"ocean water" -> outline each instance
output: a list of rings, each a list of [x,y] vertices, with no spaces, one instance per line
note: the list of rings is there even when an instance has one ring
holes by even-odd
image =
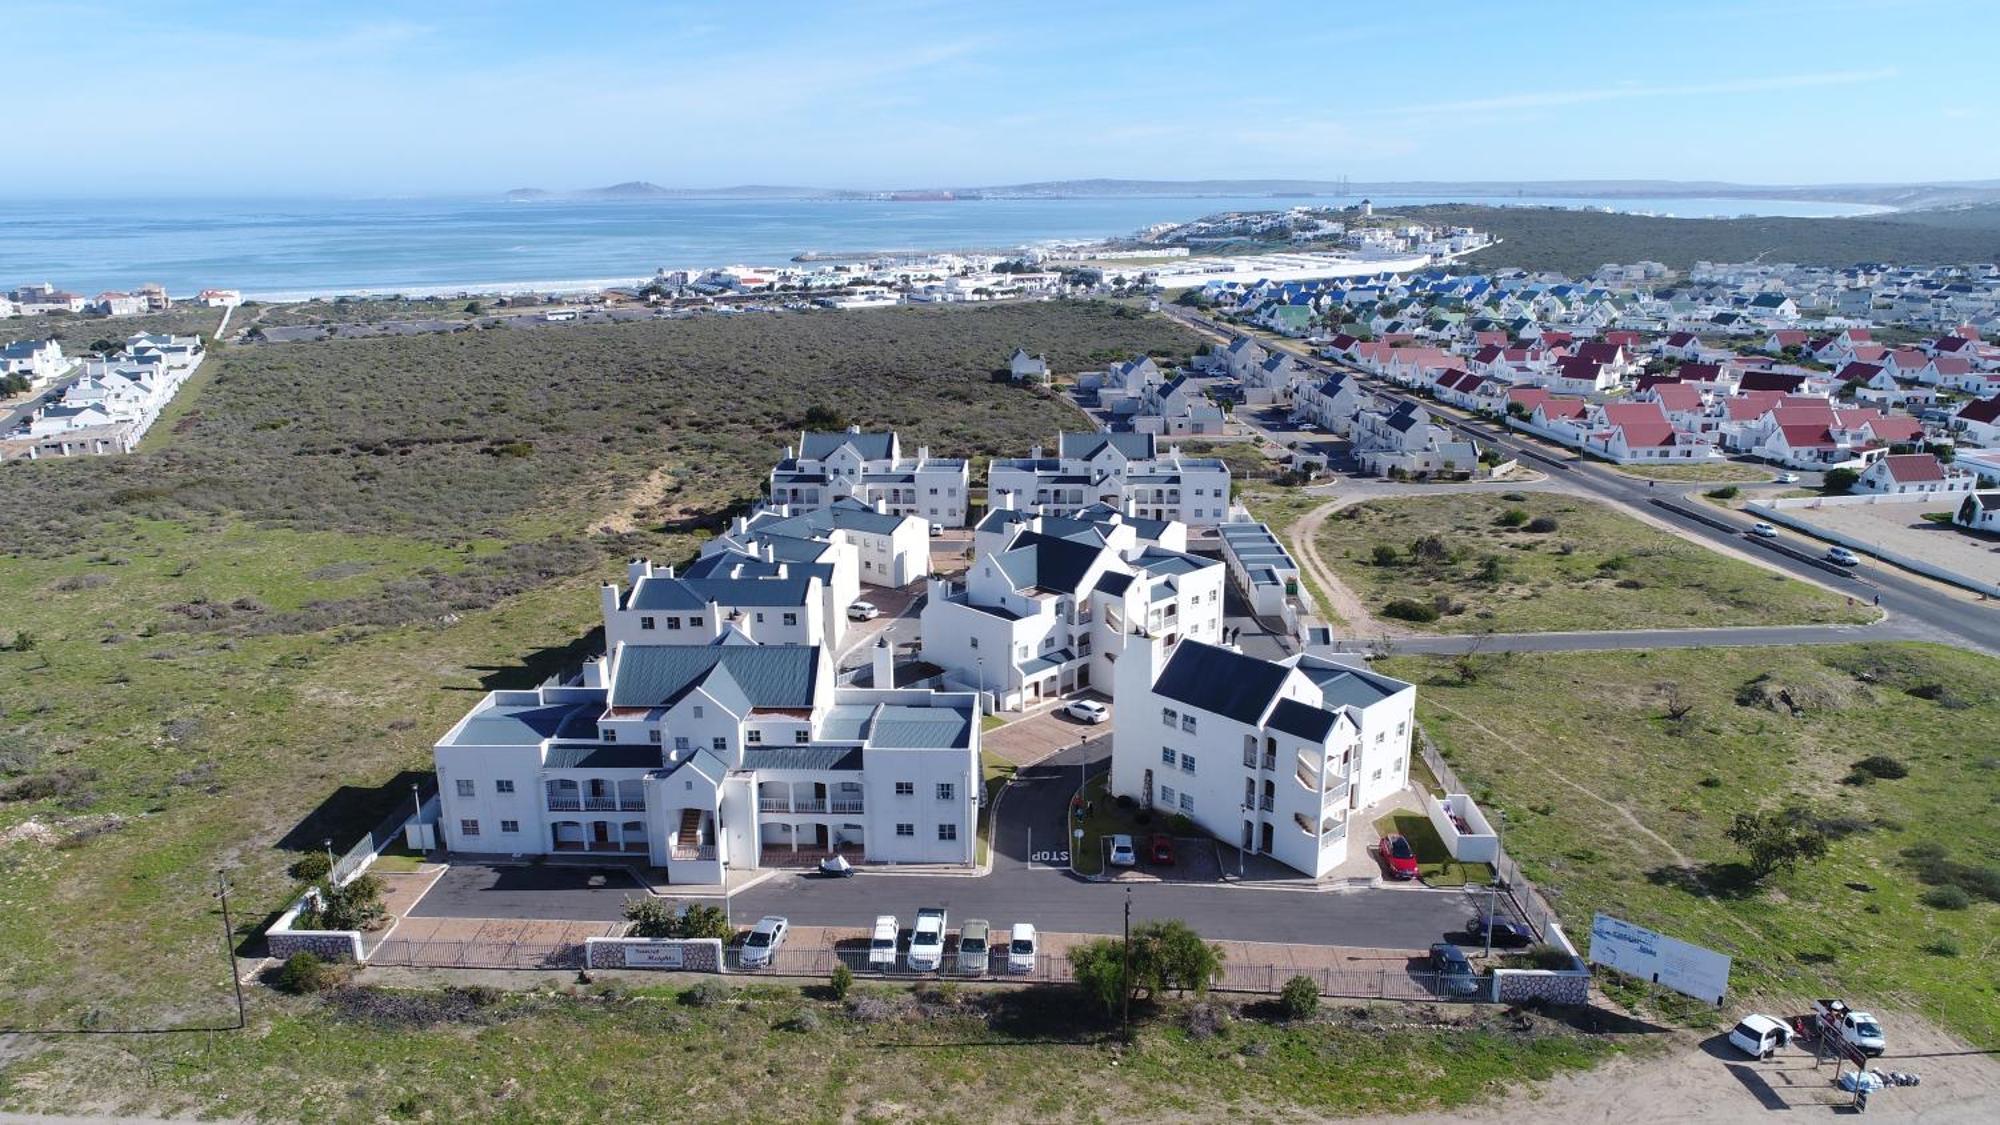
[[[52,200],[0,200],[0,289],[43,280],[87,295],[157,281],[178,295],[207,287],[235,288],[254,298],[279,299],[342,293],[452,291],[520,287],[577,288],[630,283],[661,269],[691,269],[734,264],[772,265],[805,251],[828,253],[1007,248],[1057,241],[1122,236],[1152,223],[1190,220],[1213,212],[1353,203],[1329,197],[1148,196],[931,202],[693,199],[507,201],[501,198]],[[1376,199],[1379,205],[1449,202],[1590,207],[1689,217],[1744,215],[1841,216],[1882,210],[1864,205],[1735,199],[1443,198]]]

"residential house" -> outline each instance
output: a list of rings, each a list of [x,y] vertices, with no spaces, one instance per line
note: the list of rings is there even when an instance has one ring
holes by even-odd
[[[770,501],[795,511],[826,508],[847,497],[873,509],[879,501],[890,514],[920,517],[938,526],[963,527],[970,495],[968,463],[964,459],[931,457],[928,447],[919,447],[915,457],[904,457],[897,432],[863,432],[857,425],[844,431],[802,431],[797,447],[788,447],[770,476]]]
[[[2000,491],[1974,491],[1966,495],[1954,514],[1952,523],[1971,530],[2000,534]]]
[[[1415,402],[1403,402],[1388,410],[1365,409],[1356,416],[1351,435],[1352,454],[1363,472],[1385,475],[1431,476],[1468,476],[1478,468],[1480,454],[1472,441],[1452,438],[1450,431],[1433,423],[1430,412]]]
[[[1852,491],[1867,494],[1940,496],[1972,492],[1976,484],[1975,473],[1944,464],[1932,453],[1908,454],[1889,454],[1878,459],[1861,473]]]
[[[1110,791],[1160,815],[1183,814],[1205,832],[1252,854],[1266,855],[1316,879],[1332,873],[1347,859],[1350,820],[1366,822],[1375,806],[1407,786],[1416,689],[1410,684],[1309,654],[1274,663],[1193,639],[1170,645],[1135,637],[1120,665]]]
[[[14,340],[0,347],[0,375],[23,375],[31,386],[45,384],[67,373],[74,361],[64,358],[59,340]]]
[[[1991,447],[2000,446],[2000,393],[1991,397],[1969,401],[1960,408],[1954,416],[1951,425],[1952,430],[1964,440],[1978,445]]]
[[[1373,400],[1349,372],[1338,371],[1315,383],[1302,383],[1295,394],[1292,415],[1294,419],[1310,422],[1334,435],[1346,435],[1351,429],[1355,415]]]
[[[1009,375],[1016,382],[1030,382],[1046,384],[1050,379],[1050,371],[1045,356],[1041,355],[1030,356],[1023,348],[1018,347],[1009,359]]]
[[[1011,506],[1053,515],[1073,515],[1087,507],[1103,504],[1142,519],[1178,521],[1196,527],[1214,526],[1227,520],[1230,496],[1230,471],[1221,459],[1184,457],[1176,446],[1161,452],[1152,433],[1097,432],[1059,434],[1054,457],[1044,456],[1043,446],[1035,446],[1027,458],[995,458],[989,467],[989,509]]]

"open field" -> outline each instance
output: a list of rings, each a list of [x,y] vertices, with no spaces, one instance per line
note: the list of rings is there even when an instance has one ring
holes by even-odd
[[[1441,612],[1435,622],[1398,622],[1439,632],[1531,632],[1871,621],[1873,612],[1828,591],[1707,550],[1589,500],[1547,492],[1446,494],[1370,501],[1343,509],[1322,525],[1317,541],[1321,555],[1360,599],[1378,612],[1394,600],[1408,600]]]
[[[1770,467],[1736,462],[1721,462],[1699,465],[1615,465],[1614,470],[1626,475],[1653,480],[1692,483],[1730,483],[1763,482],[1772,480],[1776,471]]]
[[[990,369],[1019,341],[1044,349],[1185,347],[1177,330],[1087,304],[1060,302],[975,309],[688,321],[219,350],[161,428],[160,448],[123,458],[12,464],[0,469],[0,593],[0,893],[0,1026],[174,1026],[218,1020],[230,1002],[211,893],[216,868],[230,869],[239,936],[251,935],[289,896],[284,864],[332,836],[343,846],[409,796],[410,771],[429,771],[428,744],[488,687],[532,684],[588,655],[599,581],[633,553],[679,562],[728,506],[748,501],[804,414],[818,405],[954,456],[1021,448],[1075,422],[1073,409],[1050,394],[989,382]],[[620,534],[591,531],[662,464],[671,479]]]
[[[415,1117],[492,1121],[584,1121],[625,1114],[695,1121],[1104,1120],[1114,1116],[1170,1121],[1212,1120],[1220,1106],[1255,1120],[1453,1107],[1602,1060],[1614,1047],[1535,1016],[1518,1021],[1465,1008],[1442,1012],[1434,1025],[1403,1027],[1401,1010],[1328,1003],[1318,1021],[1289,1025],[1218,1000],[1219,1031],[1189,1031],[1188,1004],[1170,1000],[1129,1047],[1067,987],[984,990],[946,985],[915,993],[897,986],[859,985],[845,1006],[825,998],[826,988],[755,982],[704,1004],[674,985],[628,979],[584,989],[550,980],[529,993],[345,990],[315,998],[260,997],[256,1033],[197,1041],[44,1040],[0,1079],[0,1107],[52,1107],[68,1112],[168,1112],[220,1117],[360,1121]]]
[[[1505,846],[1549,895],[1573,932],[1585,932],[1600,909],[1734,956],[1733,994],[1796,1001],[1842,993],[1880,1009],[1918,1009],[1975,1045],[2000,1042],[2000,901],[2000,833],[1992,819],[2000,785],[2000,660],[1927,644],[1882,645],[1483,657],[1469,684],[1448,661],[1411,658],[1384,661],[1382,670],[1420,683],[1418,710],[1427,730],[1485,807],[1503,811]],[[1737,813],[1793,807],[1836,838],[1826,859],[1757,882],[1725,831]],[[1876,753],[1895,759],[1908,776],[1854,783],[1854,763]]]
[[[137,333],[164,333],[211,336],[220,323],[225,309],[194,306],[178,306],[164,312],[122,317],[102,317],[78,315],[37,316],[0,319],[0,342],[22,339],[55,339],[61,342],[65,355],[82,354],[93,350],[92,344],[101,340],[117,345]]]

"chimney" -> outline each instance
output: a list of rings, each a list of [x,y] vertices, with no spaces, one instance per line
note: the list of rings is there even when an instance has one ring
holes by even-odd
[[[1043,453],[1043,448],[1040,444],[1036,444],[1031,447],[1030,458],[1036,460],[1042,459]]]
[[[871,654],[872,678],[874,688],[890,688],[894,686],[894,651],[887,636],[878,636]]]
[[[628,561],[627,574],[628,583],[635,584],[642,578],[650,576],[652,572],[652,566],[650,560],[638,558]]]
[[[775,561],[775,546],[773,542],[767,540],[761,544],[763,560],[768,563]]]
[[[857,435],[861,433],[861,427],[857,424],[850,424],[847,429],[847,433]]]
[[[788,578],[789,564],[785,563],[778,563],[776,569],[776,577],[780,579]]]
[[[886,514],[887,510],[887,505],[886,500],[878,497],[873,502],[873,510],[879,514]]]
[[[997,509],[1004,511],[1014,511],[1016,502],[1015,491],[1010,489],[999,491],[997,499]]]
[[[917,454],[917,460],[920,465],[929,461],[929,451],[927,446],[919,446]]]
[[[607,623],[616,615],[620,608],[620,594],[618,586],[614,583],[604,583],[600,588],[600,595],[601,609]]]

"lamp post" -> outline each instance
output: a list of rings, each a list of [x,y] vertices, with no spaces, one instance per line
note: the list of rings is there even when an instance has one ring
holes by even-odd
[[[322,843],[329,861],[329,873],[328,877],[331,882],[337,882],[337,874],[334,870],[336,862],[332,846],[333,842],[331,838],[325,838]]]

